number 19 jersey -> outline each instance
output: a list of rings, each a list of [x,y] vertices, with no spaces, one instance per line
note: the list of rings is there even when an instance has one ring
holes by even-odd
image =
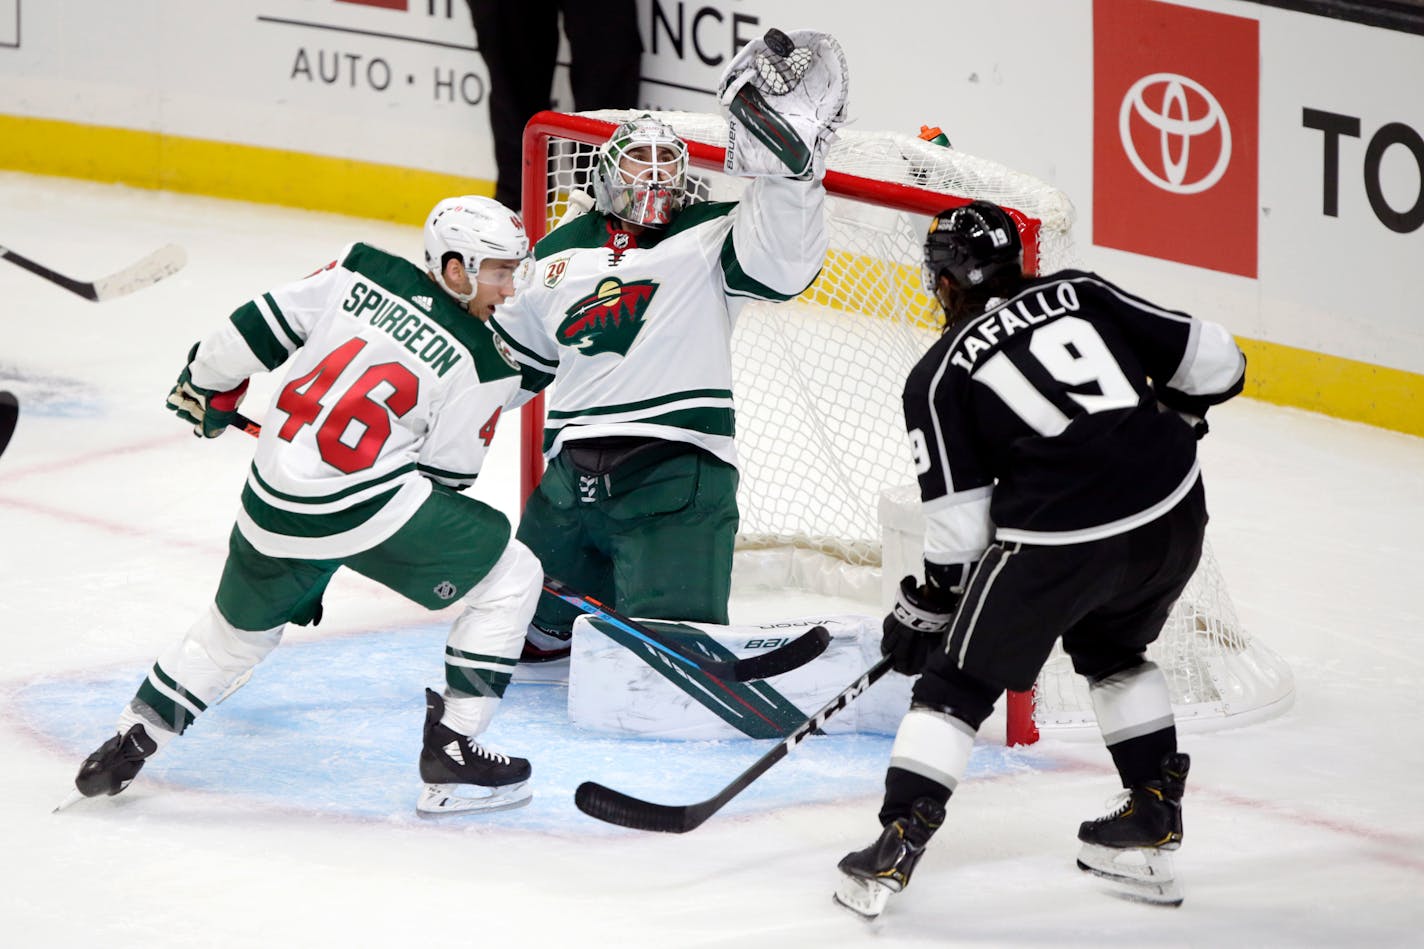
[[[936,563],[974,563],[993,539],[1044,545],[1080,543],[1124,533],[1161,515],[1180,501],[1198,480],[1195,432],[1182,418],[1159,403],[1199,406],[1220,402],[1242,391],[1245,358],[1223,326],[1152,305],[1091,273],[1067,270],[1025,282],[1014,295],[948,331],[913,369],[904,388],[904,410],[916,463],[926,521],[926,559]]]

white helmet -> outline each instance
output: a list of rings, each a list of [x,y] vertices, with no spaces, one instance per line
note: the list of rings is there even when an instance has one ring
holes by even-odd
[[[447,254],[456,254],[474,282],[482,262],[487,259],[506,260],[523,260],[529,253],[529,241],[519,217],[496,200],[480,196],[461,196],[442,200],[431,210],[424,227],[425,265],[445,292],[463,304],[467,304],[474,293],[459,294],[446,285],[443,272]]]
[[[672,128],[650,115],[643,114],[621,124],[599,150],[594,179],[595,202],[598,210],[634,224],[652,227],[666,227],[686,200],[687,147]],[[629,151],[641,146],[651,146],[651,160],[634,159],[627,155]]]

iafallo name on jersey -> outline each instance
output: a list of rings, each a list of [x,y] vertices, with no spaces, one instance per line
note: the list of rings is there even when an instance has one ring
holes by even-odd
[[[568,310],[556,333],[557,342],[587,355],[610,352],[625,356],[643,325],[646,312],[659,286],[651,279],[625,283],[615,278],[608,278],[600,282],[595,292],[577,301]]]
[[[368,318],[370,324],[377,329],[387,333],[442,377],[462,359],[462,353],[442,334],[438,323],[413,311],[401,297],[358,280],[353,285],[341,308],[357,319]]]
[[[981,355],[992,350],[998,343],[1018,332],[1028,330],[1081,308],[1077,292],[1072,283],[1060,282],[1053,286],[1031,293],[1026,293],[968,325],[954,344],[949,361],[954,365],[971,373]]]

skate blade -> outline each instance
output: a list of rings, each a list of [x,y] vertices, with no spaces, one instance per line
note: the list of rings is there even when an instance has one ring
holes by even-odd
[[[418,815],[424,817],[437,817],[473,813],[487,813],[518,808],[526,805],[531,801],[533,794],[527,781],[500,787],[484,787],[466,784],[426,784],[416,805]]]
[[[76,788],[71,790],[67,796],[53,809],[52,813],[58,813],[85,799],[85,795]]]
[[[1084,843],[1076,863],[1080,869],[1107,883],[1111,892],[1125,899],[1156,905],[1180,906],[1184,897],[1183,889],[1176,879],[1170,855],[1155,848],[1108,848]]]
[[[841,881],[832,899],[835,903],[867,920],[873,920],[880,915],[894,891],[889,887],[879,882],[849,875],[843,873]]]

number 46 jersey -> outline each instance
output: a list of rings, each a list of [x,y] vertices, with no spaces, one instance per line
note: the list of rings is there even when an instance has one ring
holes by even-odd
[[[1223,326],[1157,307],[1090,273],[1067,270],[1026,281],[1011,299],[992,301],[986,312],[948,330],[912,370],[904,391],[904,410],[914,452],[926,521],[926,559],[939,564],[976,562],[992,540],[1049,545],[1086,542],[1126,532],[1169,511],[1198,481],[1196,431],[1178,412],[1202,417],[1208,407],[1242,391],[1246,359]]]
[[[221,328],[201,343],[191,369],[195,385],[224,392],[258,371],[275,369],[296,353],[267,417],[243,493],[237,528],[260,552],[276,557],[323,559],[347,556],[372,547],[391,536],[431,494],[432,480],[459,490],[474,483],[502,412],[518,396],[520,373],[496,351],[488,327],[449,297],[421,267],[359,242],[349,246],[338,260],[304,279],[270,291],[238,308]]]

